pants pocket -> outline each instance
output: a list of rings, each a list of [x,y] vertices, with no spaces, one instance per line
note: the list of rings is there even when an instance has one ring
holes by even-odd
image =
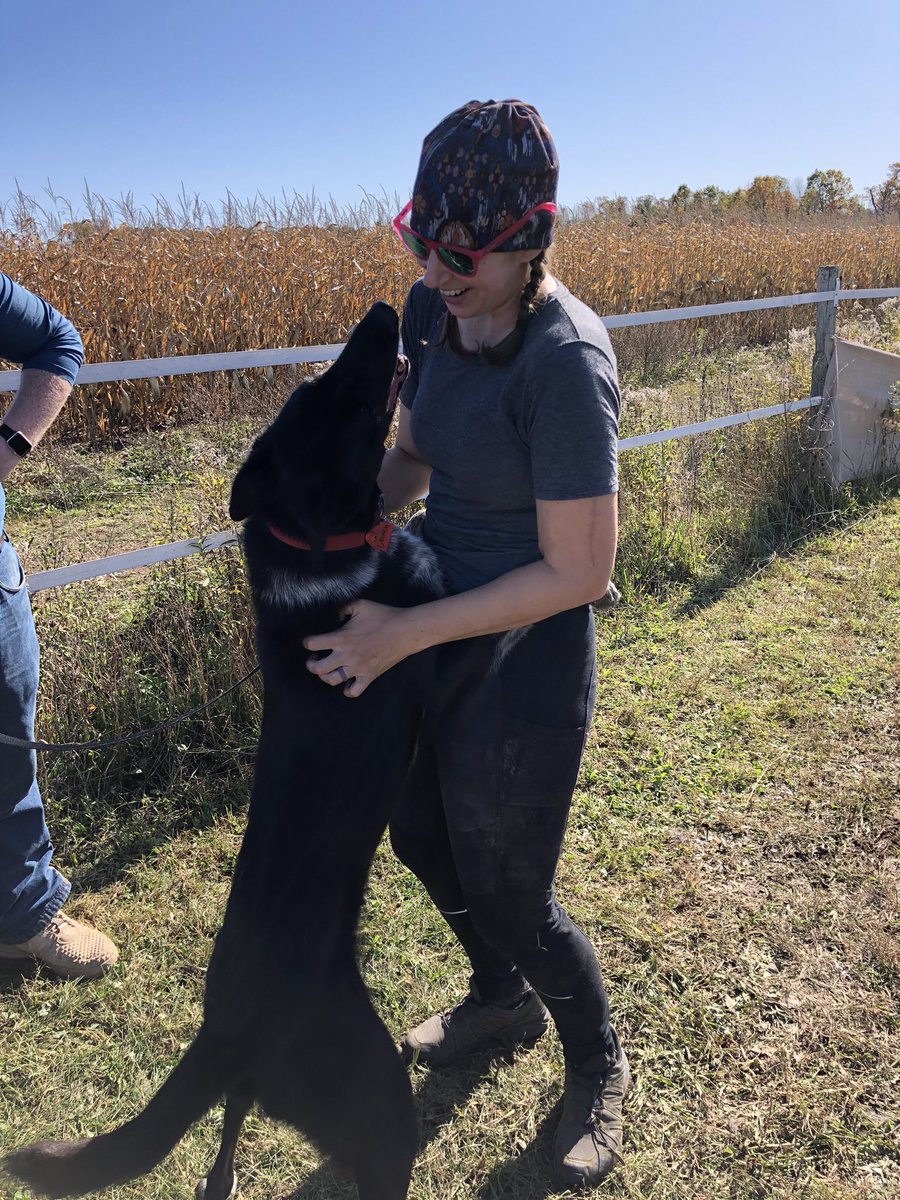
[[[503,747],[503,783],[499,816],[498,845],[499,873],[502,884],[509,888],[547,891],[551,888],[561,849],[585,738],[584,728],[557,729],[509,719]]]
[[[24,573],[14,549],[7,536],[4,532],[0,537],[0,595],[14,595],[22,591],[25,586],[25,580]]]

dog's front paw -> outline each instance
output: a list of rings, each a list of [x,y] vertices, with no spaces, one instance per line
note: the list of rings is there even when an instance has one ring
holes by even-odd
[[[207,1178],[201,1179],[196,1186],[194,1196],[196,1200],[238,1200],[238,1182],[236,1173],[232,1172],[232,1185],[230,1191],[226,1194],[214,1195],[211,1193],[207,1193]]]

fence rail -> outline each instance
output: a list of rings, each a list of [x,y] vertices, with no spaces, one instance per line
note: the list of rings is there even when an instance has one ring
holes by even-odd
[[[618,440],[618,451],[634,449],[707,432],[714,430],[748,423],[753,421],[805,410],[818,406],[822,401],[822,396],[814,396],[767,407],[755,409],[668,429]]]
[[[31,593],[120,572],[219,549],[224,546],[238,544],[238,538],[234,531],[227,530],[197,538],[120,554],[69,566],[28,574],[28,588]],[[809,409],[819,404],[822,397],[809,397],[795,401],[717,418],[697,423],[619,440],[618,451],[631,450],[717,429],[748,423],[755,420]]]
[[[181,356],[84,365],[79,372],[76,383],[83,384],[329,361],[337,357],[344,343],[332,345]],[[604,325],[613,329],[811,304],[819,305],[819,314],[834,311],[840,301],[900,297],[900,288],[842,289],[836,274],[836,287],[815,292],[637,313],[604,316]],[[28,578],[29,591],[34,592],[218,549],[238,542],[234,531],[223,531],[194,539],[143,549],[32,574]],[[619,440],[619,450],[624,451],[811,408],[821,403],[820,395]],[[15,370],[0,371],[0,393],[16,389],[21,372]]]

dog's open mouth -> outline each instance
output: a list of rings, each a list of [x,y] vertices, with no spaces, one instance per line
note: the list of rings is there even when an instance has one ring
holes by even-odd
[[[401,388],[409,372],[409,361],[404,355],[398,355],[396,366],[391,384],[388,402],[388,411],[393,414]]]

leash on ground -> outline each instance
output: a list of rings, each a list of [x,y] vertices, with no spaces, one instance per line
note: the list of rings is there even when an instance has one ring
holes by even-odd
[[[32,749],[38,751],[85,751],[117,746],[134,742],[171,728],[185,720],[209,709],[248,680],[261,669],[258,663],[236,682],[221,692],[211,700],[166,721],[138,732],[109,739],[85,742],[67,743],[50,743],[16,738],[0,733],[0,744],[22,749]]]

